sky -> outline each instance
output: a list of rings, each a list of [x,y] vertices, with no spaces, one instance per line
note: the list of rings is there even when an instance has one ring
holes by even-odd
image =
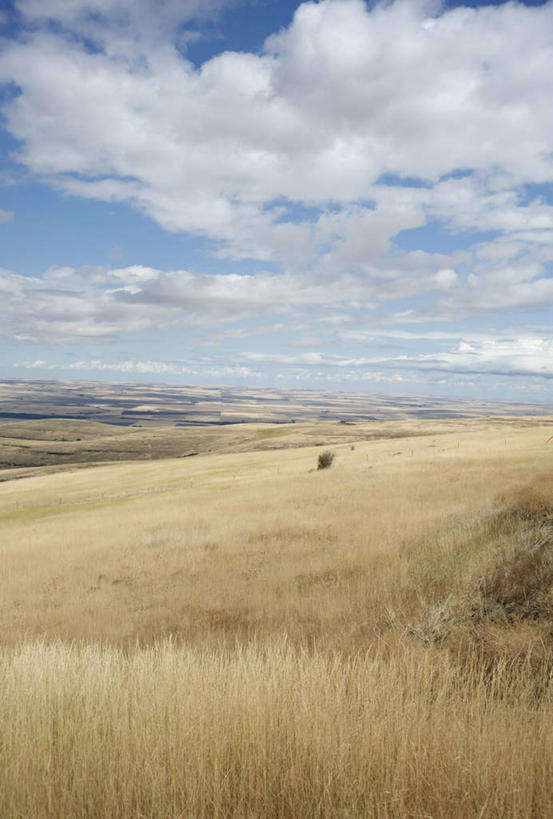
[[[0,377],[241,385],[545,401],[553,397],[553,2],[476,2],[327,0],[300,3],[289,0],[0,0]]]

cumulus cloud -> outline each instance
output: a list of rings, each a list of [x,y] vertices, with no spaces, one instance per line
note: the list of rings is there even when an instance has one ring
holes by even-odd
[[[514,337],[495,337],[483,334],[468,335],[470,340],[463,339],[450,349],[437,353],[428,353],[415,356],[404,355],[388,358],[374,356],[367,358],[357,358],[320,352],[312,352],[295,355],[271,354],[253,352],[242,354],[245,360],[253,362],[266,362],[282,365],[295,365],[303,367],[319,367],[357,370],[357,378],[367,378],[376,366],[386,366],[391,377],[391,370],[403,370],[411,373],[422,370],[441,370],[453,373],[487,374],[511,376],[531,376],[553,378],[553,338],[533,335]],[[431,334],[410,334],[411,338],[428,338]],[[405,338],[406,334],[392,331],[393,336]],[[440,338],[455,338],[454,334],[440,334]]]
[[[158,0],[154,3],[149,0],[19,0],[17,7],[26,20],[35,25],[52,21],[64,28],[67,33],[77,34],[108,53],[132,55],[156,45],[162,45],[178,28],[181,42],[191,33],[185,27],[215,15],[224,7],[238,4],[238,0]]]
[[[291,26],[269,39],[261,54],[224,52],[195,68],[176,46],[179,27],[205,10],[214,12],[222,2],[127,0],[19,0],[20,10],[33,27],[25,38],[5,45],[0,58],[0,79],[14,83],[20,91],[4,107],[8,128],[20,142],[20,159],[35,173],[74,195],[132,203],[169,230],[199,234],[219,240],[222,254],[280,262],[285,270],[317,270],[322,276],[351,271],[368,278],[390,261],[390,241],[399,233],[439,219],[454,231],[492,230],[515,235],[523,245],[535,240],[545,246],[553,223],[553,208],[542,201],[526,203],[516,191],[525,182],[553,182],[553,74],[551,70],[552,2],[533,8],[515,4],[446,10],[423,0],[398,0],[368,8],[362,0],[326,0],[299,5]],[[424,187],[403,188],[382,181],[389,177],[425,179]],[[48,17],[60,22],[60,31],[40,24]],[[296,203],[309,206],[309,216],[298,214]],[[465,178],[450,177],[461,168],[471,170]],[[155,40],[144,45],[145,32],[156,32]],[[88,48],[83,36],[94,38],[97,47]]]
[[[345,275],[329,280],[290,274],[277,275],[268,273],[207,275],[185,270],[163,271],[143,266],[136,265],[123,268],[87,267],[51,267],[40,277],[22,276],[12,271],[0,269],[0,335],[21,341],[62,343],[115,338],[128,333],[169,328],[220,328],[222,324],[277,315],[287,316],[288,324],[276,323],[271,329],[285,333],[294,327],[290,322],[298,311],[302,314],[304,323],[310,310],[312,320],[321,317],[330,325],[345,319],[338,312],[345,307],[370,311],[390,298],[398,298],[411,290],[409,272],[399,268],[380,275],[378,281]],[[435,276],[426,275],[426,289],[430,292],[443,289]],[[245,331],[235,330],[235,338]],[[417,290],[423,286],[419,278]]]
[[[478,341],[460,341],[455,348],[444,353],[427,354],[410,363],[416,366],[441,369],[453,372],[459,372],[514,376],[534,376],[553,378],[553,338],[529,336],[514,338],[489,338]]]

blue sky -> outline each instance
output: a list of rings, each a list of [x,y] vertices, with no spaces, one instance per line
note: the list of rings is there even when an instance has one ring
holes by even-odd
[[[553,380],[553,3],[325,0],[305,3],[259,0],[0,0],[0,377],[50,378],[294,386],[374,392],[417,393],[549,401]]]

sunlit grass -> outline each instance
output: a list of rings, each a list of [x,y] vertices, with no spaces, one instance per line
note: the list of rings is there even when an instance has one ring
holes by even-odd
[[[3,571],[0,625],[3,648],[0,675],[0,816],[14,817],[237,817],[523,817],[552,815],[553,734],[551,677],[553,474],[544,428],[477,431],[468,425],[466,431],[397,441],[361,442],[331,447],[337,458],[330,470],[316,470],[319,448],[204,456],[193,459],[116,465],[21,480],[0,487],[0,555]]]

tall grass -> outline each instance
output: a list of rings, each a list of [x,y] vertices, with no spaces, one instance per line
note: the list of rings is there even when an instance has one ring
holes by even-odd
[[[294,650],[282,641],[230,651],[191,650],[168,642],[128,653],[108,647],[78,647],[65,644],[30,644],[5,652],[2,665],[0,715],[3,726],[0,772],[0,814],[6,819],[124,817],[256,817],[395,817],[550,816],[553,811],[553,701],[549,690],[539,703],[529,694],[523,670],[514,675],[500,666],[487,682],[476,667],[462,669],[447,655],[405,645],[391,658],[339,658]]]

